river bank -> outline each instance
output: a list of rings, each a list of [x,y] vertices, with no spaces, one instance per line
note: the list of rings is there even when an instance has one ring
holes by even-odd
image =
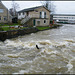
[[[46,28],[45,27],[41,29],[36,27],[32,27],[28,28],[15,30],[5,31],[0,31],[0,39],[1,41],[5,41],[7,39],[15,38],[19,36],[22,36],[26,34],[34,33],[40,31],[42,31],[50,29],[57,28],[63,25],[54,25],[54,26]]]

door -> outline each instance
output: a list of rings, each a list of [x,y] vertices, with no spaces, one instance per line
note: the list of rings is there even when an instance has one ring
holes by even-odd
[[[36,24],[36,20],[34,18],[33,23],[34,27]]]
[[[29,14],[29,12],[27,12],[27,17]]]

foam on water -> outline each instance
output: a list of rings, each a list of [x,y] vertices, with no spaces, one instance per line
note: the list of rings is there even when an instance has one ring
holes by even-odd
[[[72,69],[72,65],[67,64],[68,63],[68,60],[66,60],[67,58],[64,57],[62,54],[61,55],[59,51],[51,50],[51,49],[44,47],[41,48],[41,50],[37,54],[39,56],[35,57],[35,59],[30,63],[31,64],[31,67],[26,70],[21,70],[21,71],[19,71],[20,74],[30,73],[31,72],[31,73],[42,73],[45,70],[43,69],[43,65],[47,65],[47,68],[48,68],[48,66],[51,66],[51,65],[56,66],[57,69],[59,69],[59,70],[62,69],[63,70],[64,69],[66,71],[65,73],[71,70]],[[46,45],[49,45],[50,46],[51,42],[45,42],[45,41],[41,41],[41,43],[45,43],[40,45],[45,45],[46,46]],[[62,46],[65,45],[66,47],[67,43],[61,43],[59,45],[57,44],[57,46]],[[57,65],[58,62],[57,62],[57,58],[59,58],[58,60],[60,62],[60,65],[59,66]],[[44,73],[49,72],[49,71],[47,71],[47,69],[45,68],[46,71]],[[53,44],[53,48],[56,44],[55,45]],[[41,67],[38,67],[40,65]],[[52,69],[52,70],[54,69],[55,70],[55,68]],[[41,69],[41,70],[38,70],[38,69]],[[40,42],[38,42],[40,44]],[[64,64],[62,64],[64,62]],[[66,65],[68,66],[66,67]],[[28,61],[29,64],[29,61]],[[27,62],[24,62],[27,63]],[[43,64],[43,65],[40,64]],[[65,63],[65,66],[64,66]],[[56,63],[55,62],[56,61]],[[53,62],[51,63],[51,62]],[[48,64],[48,63],[50,63]],[[33,65],[33,67],[32,66]],[[51,68],[53,68],[51,67]],[[49,68],[51,70],[51,69]],[[67,70],[69,70],[67,71]],[[61,72],[62,73],[62,71]],[[51,73],[53,73],[51,72]],[[46,44],[45,44],[46,43]],[[50,44],[49,43],[50,43]],[[48,46],[47,47],[48,47]],[[60,58],[59,57],[60,57]],[[46,61],[46,62],[45,61]],[[61,61],[61,62],[60,61]],[[55,65],[54,65],[55,64]],[[37,65],[37,66],[36,65]],[[56,65],[57,65],[57,66]],[[36,66],[36,67],[35,67]],[[37,68],[36,67],[37,67]],[[66,70],[65,69],[66,69]],[[55,73],[55,72],[54,73]]]
[[[65,31],[70,29],[64,29],[64,27],[61,27],[63,28],[57,30],[57,29],[50,30],[36,33],[35,34],[33,33],[29,35],[23,36],[21,38],[21,36],[15,39],[12,39],[4,41],[4,43],[2,42],[0,42],[0,73],[7,74],[5,73],[11,74],[9,73],[16,74],[39,74],[37,73],[42,74],[42,73],[45,74],[74,74],[75,68],[75,57],[74,59],[75,55],[75,37],[73,38],[69,38],[62,34],[65,32],[66,35],[68,33]],[[40,49],[35,48],[37,47],[36,46],[37,44]],[[68,35],[71,34],[70,32]],[[25,40],[28,39],[30,40]],[[4,69],[4,73],[3,71]],[[59,32],[61,33],[58,33]],[[36,37],[33,37],[34,36]]]

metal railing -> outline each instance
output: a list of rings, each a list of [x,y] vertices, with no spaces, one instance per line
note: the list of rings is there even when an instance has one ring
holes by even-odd
[[[31,17],[30,16],[26,16],[21,22],[21,24],[23,24],[27,22]]]

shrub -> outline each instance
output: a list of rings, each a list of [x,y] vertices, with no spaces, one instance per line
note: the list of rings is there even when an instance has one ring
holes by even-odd
[[[3,31],[3,29],[4,28],[0,27],[0,31]]]

